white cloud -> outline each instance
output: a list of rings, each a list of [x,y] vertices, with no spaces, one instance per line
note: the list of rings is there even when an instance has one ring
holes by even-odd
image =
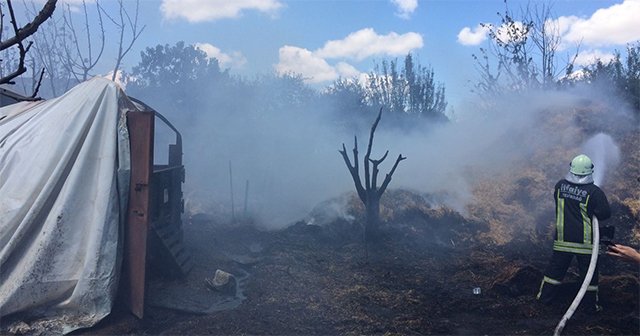
[[[546,28],[548,31],[555,32],[561,36],[566,35],[571,28],[573,24],[581,20],[578,16],[561,16],[554,20],[548,20],[545,23]]]
[[[233,52],[229,54],[223,52],[218,48],[208,43],[195,43],[194,46],[197,49],[201,50],[206,53],[208,58],[216,58],[220,64],[221,68],[239,68],[246,64],[246,58],[239,52]]]
[[[483,42],[488,38],[488,34],[489,30],[488,28],[481,25],[477,25],[476,27],[472,29],[468,27],[463,28],[459,33],[457,37],[458,43],[468,46],[473,46],[478,45]]]
[[[522,21],[514,21],[512,25],[502,24],[497,30],[496,28],[495,33],[498,39],[506,43],[509,42],[514,42],[523,41],[526,35],[523,35],[522,32],[526,29],[528,29]],[[513,33],[514,27],[517,32]],[[530,31],[526,34],[528,35]]]
[[[340,77],[350,78],[359,76],[360,72],[353,66],[345,62],[340,62],[333,66],[328,63],[325,59],[306,49],[292,46],[285,46],[279,49],[279,63],[274,67],[279,74],[292,73],[300,74],[305,78],[305,82],[310,83],[318,83],[336,80]]]
[[[240,16],[243,11],[252,10],[273,14],[284,5],[279,0],[235,0],[231,1],[227,0],[163,0],[160,8],[164,17],[168,19],[174,19],[183,18],[190,22],[196,22],[211,21],[228,18],[236,18]]]
[[[285,46],[279,49],[279,63],[274,66],[278,73],[285,73],[290,72],[300,74],[304,77],[306,82],[313,83],[318,83],[336,80],[340,77],[347,78],[359,77],[362,73],[344,60],[349,59],[360,61],[368,57],[381,55],[386,56],[399,56],[408,54],[413,50],[423,46],[423,41],[420,35],[412,32],[400,35],[394,32],[384,35],[378,35],[372,28],[366,28],[348,35],[345,39],[328,41],[323,47],[314,51],[294,46]],[[337,59],[337,63],[333,65],[326,60]]]
[[[291,46],[284,46],[279,49],[279,62],[276,66],[276,71],[281,74],[288,73],[293,73],[300,74],[304,77],[306,82],[310,82],[315,83],[334,80],[339,77],[337,70],[326,62],[323,58],[319,57],[307,49]]]
[[[558,18],[560,29],[563,39],[563,47],[579,44],[596,47],[601,46],[605,46],[622,45],[640,40],[640,24],[638,20],[640,16],[640,0],[625,0],[623,3],[617,4],[610,7],[597,10],[592,16],[586,19],[574,17],[562,17]]]
[[[360,75],[362,73],[361,72],[351,65],[345,62],[339,62],[335,67],[336,70],[341,77],[350,78],[356,77]]]
[[[580,52],[576,58],[575,65],[582,66],[586,66],[594,64],[599,60],[605,64],[614,59],[615,57],[614,53],[605,52],[595,49],[597,50],[592,50],[584,52]]]
[[[391,0],[391,3],[397,7],[397,10],[396,15],[404,19],[409,19],[411,15],[417,9],[418,5],[418,0]]]
[[[463,28],[458,35],[458,43],[465,45],[477,45],[487,39],[491,29],[495,34],[497,39],[505,43],[514,42],[519,39],[523,39],[526,35],[521,34],[527,29],[524,23],[520,21],[514,21],[511,25],[503,24],[496,28],[496,26],[488,23],[483,25],[481,24],[472,29],[467,27]],[[517,32],[513,34],[514,28]]]
[[[379,35],[371,28],[366,28],[350,34],[345,39],[328,41],[323,47],[314,53],[320,57],[327,58],[346,58],[360,60],[373,56],[380,55],[397,56],[404,55],[423,46],[423,40],[421,35],[417,33],[411,32],[400,35],[394,32],[384,35]]]

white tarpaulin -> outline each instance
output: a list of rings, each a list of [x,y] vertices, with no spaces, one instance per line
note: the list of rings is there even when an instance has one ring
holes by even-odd
[[[52,333],[66,333],[78,328],[92,326],[110,313],[117,288],[120,254],[120,232],[125,214],[129,180],[129,146],[125,111],[136,109],[116,83],[101,78],[96,78],[79,85],[61,97],[45,101],[17,103],[0,109],[0,318],[18,316],[22,313],[39,318],[30,327],[44,329]]]

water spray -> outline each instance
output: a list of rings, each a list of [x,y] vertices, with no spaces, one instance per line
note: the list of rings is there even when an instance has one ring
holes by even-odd
[[[618,163],[620,155],[620,151],[618,147],[609,135],[600,133],[587,140],[583,146],[583,152],[587,154],[592,160],[596,168],[594,171],[594,184],[600,186],[604,179],[607,168],[614,167]],[[592,252],[588,269],[582,284],[576,296],[557,326],[554,332],[554,336],[559,336],[565,326],[567,321],[572,317],[583,298],[591,281],[596,267],[598,256],[600,240],[599,224],[597,218],[593,215],[592,220],[593,237],[592,242]]]
[[[603,183],[608,169],[614,168],[619,163],[620,157],[620,151],[614,140],[608,135],[603,133],[599,133],[588,139],[583,145],[582,148],[583,153],[590,157],[595,167],[593,175],[594,183],[600,187]]]

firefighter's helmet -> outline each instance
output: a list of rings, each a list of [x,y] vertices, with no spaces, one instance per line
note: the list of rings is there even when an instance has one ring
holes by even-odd
[[[581,154],[573,159],[570,164],[570,172],[576,175],[582,176],[592,174],[593,172],[594,166],[591,159],[587,155]]]

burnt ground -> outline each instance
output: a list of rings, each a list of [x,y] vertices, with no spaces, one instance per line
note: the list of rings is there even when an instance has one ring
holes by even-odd
[[[93,328],[73,333],[83,335],[139,334],[154,335],[364,335],[374,334],[397,335],[427,334],[450,335],[551,335],[577,291],[576,273],[573,267],[567,276],[566,295],[551,306],[540,305],[535,299],[551,245],[521,241],[499,246],[483,243],[474,238],[478,232],[485,230],[482,224],[469,222],[453,211],[429,211],[399,214],[382,227],[383,238],[365,254],[360,225],[339,219],[321,227],[301,222],[279,231],[262,231],[250,225],[217,225],[211,220],[192,221],[185,224],[185,238],[192,250],[196,266],[186,279],[157,281],[147,295],[145,319],[139,320],[117,306],[113,313]],[[638,267],[601,255],[600,301],[605,310],[594,317],[578,312],[568,323],[562,335],[640,335]],[[217,268],[238,275],[240,292],[227,298],[206,288],[204,278],[212,276]],[[167,304],[158,304],[164,295],[180,297],[182,307],[170,309]],[[207,313],[198,313],[191,307],[207,305],[208,299],[213,308]],[[157,290],[162,287],[178,289],[168,294]],[[473,294],[474,288],[480,288],[480,294]]]

